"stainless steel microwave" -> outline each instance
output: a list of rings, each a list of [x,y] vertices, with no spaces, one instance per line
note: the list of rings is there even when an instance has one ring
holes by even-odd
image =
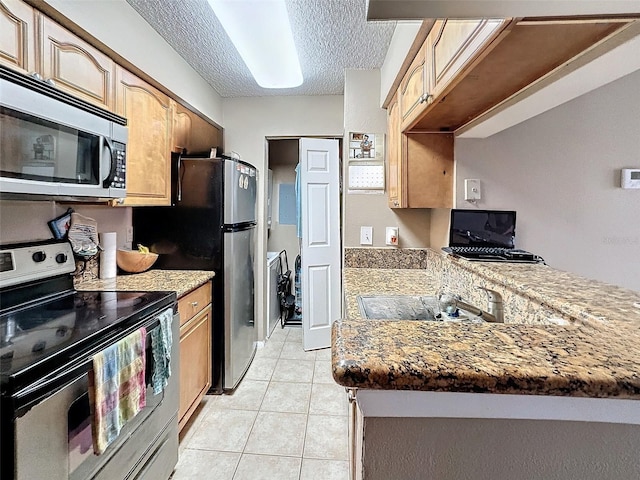
[[[126,197],[126,147],[128,135],[126,119],[69,95],[34,77],[20,74],[0,66],[0,195],[5,198],[100,200]]]

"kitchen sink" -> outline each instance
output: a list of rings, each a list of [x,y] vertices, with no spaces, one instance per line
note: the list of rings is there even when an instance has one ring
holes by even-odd
[[[357,300],[362,317],[366,319],[407,320],[438,321],[450,321],[480,323],[485,323],[481,318],[463,310],[459,310],[457,317],[445,314],[441,314],[437,297],[433,296],[405,295],[358,295]]]

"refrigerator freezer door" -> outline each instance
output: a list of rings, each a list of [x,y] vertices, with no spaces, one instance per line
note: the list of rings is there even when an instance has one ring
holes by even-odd
[[[224,224],[229,225],[233,225],[248,222],[255,222],[256,218],[256,188],[257,172],[255,168],[245,163],[231,160],[224,159]]]
[[[181,207],[190,207],[218,209],[222,202],[222,195],[220,183],[220,178],[221,174],[220,170],[221,164],[219,159],[189,158],[182,157],[177,159],[176,178],[177,183],[173,189],[175,197],[174,200],[175,205]]]
[[[225,254],[224,259],[224,278],[225,290],[224,294],[225,310],[225,338],[224,383],[223,388],[227,390],[235,388],[250,365],[254,355],[256,346],[255,316],[254,307],[254,254],[255,226],[247,229],[224,233]]]

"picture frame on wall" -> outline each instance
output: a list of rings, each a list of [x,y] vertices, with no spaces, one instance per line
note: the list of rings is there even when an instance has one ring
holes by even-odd
[[[349,137],[349,158],[352,159],[371,160],[375,159],[380,161],[384,160],[384,134],[380,133],[350,132]]]

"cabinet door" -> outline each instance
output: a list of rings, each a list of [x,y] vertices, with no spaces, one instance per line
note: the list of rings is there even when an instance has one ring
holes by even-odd
[[[173,128],[172,143],[172,151],[178,153],[189,152],[190,139],[192,127],[192,113],[187,109],[181,105],[174,102],[174,107]]]
[[[114,76],[115,64],[111,59],[52,20],[42,16],[41,65],[40,72],[43,78],[54,80],[57,88],[77,97],[111,111],[114,109]]]
[[[420,49],[404,77],[400,85],[400,94],[399,98],[400,108],[400,113],[402,121],[402,125],[408,124],[424,110],[423,105],[428,100],[427,91],[426,58],[427,45],[425,43]]]
[[[117,81],[116,94],[116,112],[128,119],[127,168],[127,196],[123,205],[169,205],[171,201],[170,163],[173,114],[169,98],[158,90],[121,67],[116,66]]]
[[[209,152],[212,147],[218,147],[218,154],[223,152],[219,150],[222,148],[222,131],[195,113],[191,112],[192,120],[192,127],[188,149],[191,152]]]
[[[181,152],[185,149],[189,154],[196,153],[209,152],[212,147],[222,147],[221,137],[221,133],[219,129],[211,124],[194,112],[181,105],[176,103],[175,106],[174,123],[173,144],[172,148],[174,152]]]
[[[33,8],[19,0],[0,0],[0,64],[24,73],[34,72],[36,68],[35,52],[36,32],[35,12]]]
[[[427,55],[429,59],[428,72],[433,97],[437,99],[454,80],[464,67],[471,63],[487,44],[507,21],[502,19],[462,20],[452,20],[448,19],[436,21],[427,39]]]
[[[389,105],[388,110],[387,125],[388,129],[387,134],[387,158],[388,172],[387,176],[388,202],[390,208],[399,208],[403,207],[402,194],[402,174],[401,151],[401,137],[399,103],[396,96],[396,100]]]
[[[404,206],[410,208],[452,208],[453,202],[453,168],[454,164],[453,133],[421,133],[419,134],[403,134],[403,153],[406,164],[406,180],[407,200]]]
[[[179,427],[181,430],[199,404],[203,396],[210,386],[211,374],[211,307],[209,307],[183,325],[180,330],[180,382]]]

